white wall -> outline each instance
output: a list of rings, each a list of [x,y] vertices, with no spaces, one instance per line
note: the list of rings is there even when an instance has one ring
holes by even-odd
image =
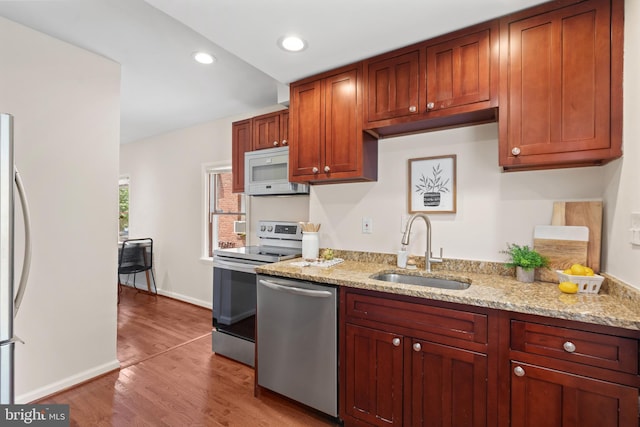
[[[116,356],[116,330],[117,200],[120,69],[118,64],[4,19],[0,17],[0,39],[7,41],[0,45],[0,110],[14,115],[15,158],[28,192],[32,214],[33,254],[29,285],[15,324],[16,332],[27,344],[16,344],[16,402],[28,402],[118,367]],[[22,222],[17,220],[16,250],[23,249]],[[17,273],[20,271],[22,258],[19,254]]]
[[[274,106],[254,113],[210,122],[128,144],[122,145],[120,155],[120,174],[130,176],[130,237],[152,237],[154,241],[154,258],[157,283],[159,293],[206,307],[212,307],[212,265],[210,261],[202,259],[204,243],[203,239],[204,207],[203,164],[231,164],[231,122],[249,117],[281,109],[281,106]],[[248,203],[255,206],[249,219],[253,230],[256,218],[266,214],[269,219],[281,219],[306,220],[308,203],[301,204],[299,199],[267,197]],[[284,211],[287,218],[280,218]]]
[[[640,246],[634,246],[629,243],[631,221],[630,216],[632,212],[640,212],[640,145],[638,141],[640,137],[640,122],[637,116],[640,109],[640,84],[637,78],[640,72],[640,4],[637,0],[626,0],[625,5],[625,35],[624,98],[623,134],[624,142],[624,155],[622,159],[606,167],[606,180],[607,185],[605,199],[606,240],[604,249],[607,271],[625,282],[640,288]]]
[[[320,243],[323,247],[391,253],[400,249],[402,217],[407,215],[408,159],[453,154],[457,155],[457,212],[453,214],[429,214],[432,224],[432,250],[436,256],[441,246],[446,258],[495,261],[504,261],[504,256],[498,252],[506,248],[507,242],[532,245],[534,225],[550,224],[554,200],[596,200],[602,197],[604,186],[602,182],[603,169],[595,167],[532,172],[502,173],[498,165],[498,125],[494,123],[381,140],[379,144],[378,182],[313,186],[310,198],[310,221],[322,223]],[[426,227],[422,221],[415,224],[412,232],[410,252],[424,256]],[[364,216],[373,219],[373,233],[363,235],[361,223]]]

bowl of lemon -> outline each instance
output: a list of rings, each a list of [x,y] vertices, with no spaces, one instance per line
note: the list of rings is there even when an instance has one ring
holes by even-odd
[[[571,267],[564,270],[556,270],[560,284],[559,287],[563,292],[574,290],[574,292],[568,292],[569,293],[575,293],[575,292],[597,294],[604,279],[604,277],[594,273],[594,271],[590,268],[581,264],[573,264]],[[570,286],[571,283],[577,286]]]

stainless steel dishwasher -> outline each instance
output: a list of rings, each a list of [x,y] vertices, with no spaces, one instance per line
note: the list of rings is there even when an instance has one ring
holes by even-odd
[[[257,352],[257,378],[260,386],[276,392],[334,417],[338,417],[337,399],[337,288],[313,283],[262,275],[257,275],[257,334],[256,338]]]

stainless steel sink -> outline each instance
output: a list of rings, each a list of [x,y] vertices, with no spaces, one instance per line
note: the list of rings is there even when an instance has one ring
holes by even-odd
[[[371,279],[379,280],[388,282],[408,284],[454,290],[463,290],[469,288],[470,283],[453,280],[431,277],[413,275],[396,273],[381,273],[371,276]]]

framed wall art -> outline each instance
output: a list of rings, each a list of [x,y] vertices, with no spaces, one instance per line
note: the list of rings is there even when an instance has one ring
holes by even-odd
[[[409,213],[423,212],[428,213],[456,213],[456,155],[441,156],[409,159],[408,164],[408,209]]]

